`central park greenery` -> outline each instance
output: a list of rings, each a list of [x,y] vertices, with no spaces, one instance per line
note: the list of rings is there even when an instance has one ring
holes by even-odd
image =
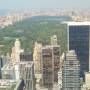
[[[56,36],[57,34],[58,40],[58,44],[60,45],[61,49],[62,52],[66,50],[67,48],[67,28],[66,24],[63,24],[61,23],[64,19],[68,21],[69,20],[72,18],[66,16],[62,17],[56,17],[58,16],[53,17],[45,16],[39,16],[35,17],[29,18],[19,22],[15,23],[14,24],[9,26],[2,29],[0,29],[0,45],[4,45],[4,47],[0,47],[0,51],[4,53],[4,54],[8,52],[10,53],[11,52],[11,48],[13,45],[16,38],[19,38],[21,42],[21,47],[25,49],[25,51],[33,51],[34,44],[36,41],[42,43],[44,45],[49,45],[50,43],[50,37],[55,34]]]

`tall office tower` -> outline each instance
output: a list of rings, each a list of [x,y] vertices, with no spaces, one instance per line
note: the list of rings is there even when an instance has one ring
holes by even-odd
[[[52,87],[54,82],[57,82],[58,80],[58,73],[59,69],[60,65],[59,67],[60,58],[59,55],[60,57],[59,46],[58,45],[54,46],[56,45],[52,46],[47,46],[42,48],[41,53],[41,63],[42,77],[42,82],[44,86]]]
[[[31,52],[24,52],[20,53],[20,61],[33,61],[33,53]]]
[[[81,90],[80,87],[80,66],[79,62],[77,58],[77,56],[74,50],[70,50],[72,51],[67,51],[69,52],[65,53],[65,58],[64,63],[62,69],[62,90]]]
[[[51,38],[51,45],[57,45],[57,36],[55,35],[54,34]]]
[[[90,22],[68,22],[68,50],[75,50],[78,58],[80,61],[80,65],[81,73],[80,74],[83,78],[84,76],[84,72],[88,71],[89,69],[90,61],[89,63],[90,55],[90,42],[89,38],[90,34],[89,36],[90,32],[89,29],[90,31]]]
[[[43,47],[41,53],[42,54],[41,57],[41,63],[42,77],[42,84],[46,87],[53,87],[54,79],[54,62],[53,55],[53,51],[51,47]]]
[[[53,53],[54,65],[54,82],[58,82],[58,72],[60,68],[60,46],[58,45],[54,45],[53,47],[52,45]]]
[[[11,58],[13,62],[19,62],[20,60],[20,53],[24,51],[21,49],[21,44],[19,40],[20,39],[16,39],[16,40],[13,47],[12,48]]]
[[[20,70],[20,77],[24,80],[25,86],[25,90],[35,90],[35,81],[34,68],[34,63],[31,61],[27,62],[29,61],[25,62],[27,61],[24,61],[19,63],[20,64],[20,68],[19,66]]]
[[[40,73],[41,61],[41,52],[42,44],[35,42],[34,51],[33,55],[34,65],[35,73],[37,73],[35,74]]]

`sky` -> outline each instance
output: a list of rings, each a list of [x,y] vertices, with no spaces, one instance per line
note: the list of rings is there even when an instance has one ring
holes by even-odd
[[[34,9],[58,9],[56,8],[63,9],[90,9],[90,0],[0,0],[0,9],[10,9],[19,10],[23,9],[21,10]]]

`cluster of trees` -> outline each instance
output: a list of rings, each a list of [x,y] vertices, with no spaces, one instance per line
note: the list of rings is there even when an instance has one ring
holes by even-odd
[[[62,52],[66,50],[67,48],[67,27],[66,25],[61,23],[62,19],[64,18],[65,19],[66,18],[68,21],[68,19],[70,20],[70,18],[67,17],[67,18],[66,17],[65,18],[64,17],[62,18],[63,17],[48,17],[42,16],[44,17],[35,17],[27,19],[24,20],[13,24],[12,26],[9,26],[3,29],[0,29],[0,44],[2,44],[5,46],[2,49],[3,52],[4,50],[4,53],[10,52],[11,50],[11,48],[16,38],[19,38],[21,41],[22,48],[24,48],[26,52],[27,51],[33,51],[34,42],[37,41],[43,44],[43,45],[50,44],[50,37],[55,34],[57,35],[58,39],[58,43],[60,44],[61,50]]]

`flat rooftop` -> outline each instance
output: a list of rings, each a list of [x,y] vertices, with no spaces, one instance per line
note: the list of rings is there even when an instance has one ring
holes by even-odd
[[[52,49],[54,47],[60,47],[60,45],[47,45],[41,48],[44,49],[48,49],[48,48]]]
[[[78,22],[72,21],[68,22],[63,22],[69,26],[75,26],[79,25],[77,26],[84,25],[90,25],[90,21],[87,21],[83,22],[85,21],[80,22],[76,21]]]
[[[0,82],[0,90],[17,90],[18,86],[19,85],[21,85],[19,84],[23,81],[21,80],[17,80],[19,81],[6,79],[1,79]]]
[[[11,63],[4,65],[1,70],[13,70],[14,69],[14,65]]]
[[[24,61],[22,61],[20,62],[10,63],[5,65],[0,69],[3,70],[14,70],[16,64],[17,65],[22,65],[20,64],[32,66],[33,65],[33,61],[26,61],[28,62]]]
[[[14,80],[2,80],[4,79],[0,80],[0,90],[14,90],[16,86],[17,82]]]

